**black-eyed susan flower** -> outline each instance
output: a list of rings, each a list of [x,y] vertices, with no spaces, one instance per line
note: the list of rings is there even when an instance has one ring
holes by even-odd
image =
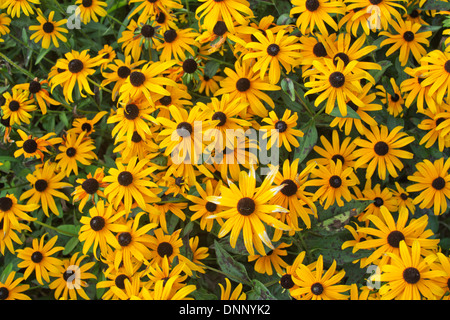
[[[384,253],[392,253],[398,255],[401,241],[404,241],[407,246],[411,247],[414,241],[418,241],[421,245],[422,249],[422,254],[425,255],[432,253],[437,247],[440,239],[433,239],[433,232],[427,228],[428,220],[428,216],[424,215],[417,219],[413,219],[409,220],[409,213],[407,209],[401,208],[398,215],[397,221],[395,221],[393,215],[385,206],[380,208],[382,216],[370,215],[366,217],[372,223],[370,226],[358,228],[358,233],[360,232],[372,236],[372,239],[366,239],[366,241],[358,242],[355,246],[356,249],[369,249],[373,250],[370,256],[365,259],[363,266],[371,265],[375,260],[380,268],[385,264],[391,262],[391,256]]]
[[[186,219],[185,209],[187,208],[188,204],[185,202],[167,202],[169,203],[154,204],[147,210],[149,214],[149,218],[152,223],[157,223],[164,232],[168,234],[168,220],[170,221],[172,215],[177,217],[183,221]]]
[[[40,203],[42,209],[47,217],[49,214],[49,208],[55,215],[59,216],[60,214],[55,202],[54,197],[60,198],[66,201],[70,200],[64,193],[58,190],[67,187],[72,187],[71,184],[62,181],[65,176],[64,172],[59,172],[57,169],[57,164],[52,162],[47,161],[41,166],[37,166],[33,172],[27,175],[26,179],[28,180],[33,187],[25,192],[20,196],[20,200],[28,199],[27,204],[36,204]]]
[[[376,31],[376,24],[372,22],[373,18],[371,16],[372,14],[368,11],[363,15],[357,13],[362,9],[355,9],[350,10],[346,10],[345,14],[338,22],[338,30],[345,26],[346,33],[350,33],[355,37],[357,37],[361,29],[367,35],[369,35],[371,31]]]
[[[110,287],[110,290],[113,294],[113,299],[116,300],[151,300],[150,292],[143,286],[143,282],[139,273],[135,273],[130,276],[132,277],[127,277],[123,278],[118,286],[115,285]],[[146,298],[144,298],[144,288],[145,290]]]
[[[354,223],[354,226],[348,224],[343,227],[351,234],[352,238],[349,240],[344,241],[341,246],[341,249],[344,250],[348,248],[352,248],[352,253],[358,252],[358,248],[355,246],[360,242],[362,242],[372,238],[372,236],[362,232],[360,232],[359,228],[361,227],[356,223]],[[359,260],[360,264],[361,269],[364,265],[366,258],[367,257],[363,257],[363,258],[352,261],[352,263],[357,263]]]
[[[118,211],[114,210],[112,205],[110,205],[103,200],[99,200],[89,211],[89,216],[82,216],[80,222],[82,225],[80,229],[78,238],[83,245],[83,254],[87,254],[91,247],[95,257],[98,260],[97,249],[100,248],[101,256],[106,256],[110,249],[120,249],[117,239],[113,233],[118,233],[126,230],[126,227],[121,223],[121,219],[125,213],[125,211]]]
[[[187,194],[186,198],[194,204],[188,208],[195,213],[191,217],[192,221],[200,219],[200,228],[209,232],[211,231],[214,223],[214,219],[208,219],[209,216],[217,213],[221,211],[221,207],[212,202],[208,201],[207,198],[209,196],[220,196],[220,189],[222,185],[221,181],[217,182],[214,187],[211,180],[208,180],[205,185],[204,190],[199,183],[196,183],[196,189],[199,194],[199,197],[192,195]],[[219,224],[223,223],[221,219],[216,220]]]
[[[397,201],[397,204],[400,211],[401,209],[402,208],[407,208],[413,215],[415,212],[416,208],[414,204],[413,203],[413,199],[407,191],[397,182],[395,182],[395,185],[396,189],[391,188],[390,190]]]
[[[283,272],[282,272],[278,274],[279,278],[279,283],[283,290],[288,290],[291,295],[292,291],[298,288],[298,286],[294,283],[293,278],[297,277],[297,272],[296,272],[299,267],[299,265],[303,263],[305,256],[306,252],[304,251],[300,251],[296,256],[293,262],[289,264],[284,268]],[[315,266],[315,261],[314,264]]]
[[[296,20],[296,24],[302,34],[314,33],[316,26],[319,30],[320,34],[327,36],[328,32],[326,25],[337,31],[338,27],[337,22],[331,17],[338,14],[345,15],[345,7],[343,1],[321,0],[292,0],[293,7],[290,11],[291,16],[299,14]]]
[[[101,70],[103,71],[108,65],[114,61],[117,55],[115,50],[114,49],[111,45],[105,44],[101,50],[99,50],[97,54],[103,58],[103,61],[101,65]]]
[[[6,9],[7,14],[13,18],[17,17],[19,18],[21,13],[23,12],[26,16],[33,15],[35,9],[34,5],[40,5],[40,0],[5,0],[0,4],[0,8],[3,9],[7,8]]]
[[[273,275],[273,268],[278,274],[282,273],[282,269],[289,265],[283,260],[282,256],[287,256],[287,252],[288,251],[284,250],[292,245],[283,242],[278,245],[275,249],[271,250],[264,255],[248,255],[248,261],[250,262],[255,261],[254,268],[256,272],[269,275]]]
[[[355,169],[367,164],[366,173],[366,178],[371,178],[377,169],[379,178],[383,180],[386,178],[386,173],[395,178],[399,175],[396,169],[402,170],[404,165],[399,159],[413,159],[413,153],[400,149],[410,144],[416,139],[404,132],[399,132],[404,128],[399,125],[389,132],[387,126],[381,125],[380,127],[374,126],[366,130],[365,136],[367,140],[358,138],[353,141],[359,148],[354,153],[357,158],[355,165]]]
[[[324,39],[311,35],[303,35],[298,39],[302,45],[302,49],[300,50],[302,57],[300,64],[302,65],[302,72],[312,67],[312,62],[315,60],[321,60],[326,57],[330,58],[327,52],[326,48],[323,43]]]
[[[197,286],[192,284],[188,285],[185,285],[178,289],[179,290],[174,290],[173,287],[174,283],[177,282],[178,276],[173,276],[167,280],[159,280],[156,282],[153,290],[148,292],[146,296],[146,287],[143,288],[143,297],[147,300],[192,300],[194,299],[188,296],[191,293],[196,290]]]
[[[147,265],[145,270],[142,272],[142,276],[146,276],[150,279],[147,285],[150,289],[154,288],[157,281],[163,280],[167,280],[173,277],[177,277],[175,282],[173,283],[172,288],[175,292],[179,289],[185,286],[185,282],[188,276],[183,272],[184,264],[182,263],[177,264],[174,266],[170,264],[167,256],[164,256],[160,265],[156,264],[152,265]]]
[[[163,33],[163,37],[164,41],[159,44],[156,48],[157,51],[160,52],[160,62],[169,61],[173,59],[179,61],[184,61],[187,57],[187,53],[193,56],[197,55],[194,48],[199,48],[200,44],[195,40],[199,34],[192,28],[185,28],[183,29],[171,29],[167,30]]]
[[[27,284],[20,284],[24,281],[24,277],[16,277],[16,272],[12,271],[5,280],[4,283],[0,283],[0,300],[32,300],[29,296],[24,293],[31,287]]]
[[[17,233],[21,233],[23,229],[31,233],[32,232],[30,227],[26,224],[20,223],[19,221],[19,227],[18,229],[14,228],[14,226],[7,231],[5,230],[3,217],[0,223],[0,232],[3,236],[0,240],[0,251],[2,255],[5,255],[5,251],[6,247],[12,254],[15,254],[14,243],[15,243],[21,246],[23,242],[19,237]]]
[[[437,281],[437,278],[446,276],[446,272],[433,266],[433,262],[438,258],[434,254],[423,256],[422,247],[419,241],[415,240],[411,248],[406,245],[405,241],[400,241],[399,248],[399,253],[386,253],[391,259],[390,263],[383,266],[381,270],[380,280],[385,283],[379,290],[380,295],[382,300],[421,300],[423,297],[429,300],[433,300],[441,298],[444,292]]]
[[[64,247],[58,246],[54,246],[59,236],[55,236],[46,242],[44,241],[47,234],[44,234],[40,239],[36,238],[33,239],[31,247],[27,247],[23,249],[17,249],[17,257],[22,260],[18,265],[19,268],[26,268],[23,277],[27,280],[34,270],[36,279],[39,284],[44,285],[44,281],[48,283],[50,280],[49,272],[56,273],[58,272],[58,266],[63,264],[62,260],[52,256],[58,252],[64,250]]]
[[[199,89],[197,89],[200,94],[204,93],[207,96],[213,96],[219,89],[220,88],[219,83],[225,79],[226,78],[218,74],[217,74],[211,77],[207,75],[205,71],[204,71],[202,75],[200,75],[199,80],[199,85],[196,87]]]
[[[350,286],[339,284],[342,279],[345,275],[345,271],[343,270],[336,272],[336,268],[337,264],[335,259],[329,268],[324,274],[323,257],[321,254],[317,259],[317,263],[314,270],[312,270],[301,263],[296,271],[297,275],[298,276],[293,278],[294,283],[299,287],[291,292],[292,295],[303,300],[347,300],[349,296],[342,293],[349,290]]]
[[[417,73],[416,70],[408,67],[404,68],[404,72],[410,76],[410,78],[403,80],[400,85],[400,89],[405,98],[405,105],[408,109],[414,102],[419,112],[422,112],[426,109],[430,109],[434,113],[436,113],[438,106],[435,100],[435,94],[429,94],[431,84],[425,85],[422,83],[425,78],[425,73]]]
[[[240,98],[243,101],[248,102],[250,112],[261,117],[266,117],[268,113],[264,103],[267,103],[271,108],[275,108],[275,105],[271,97],[262,91],[275,91],[280,89],[280,87],[274,84],[269,83],[267,76],[262,79],[261,80],[259,71],[254,71],[250,62],[237,60],[234,66],[234,70],[228,67],[223,70],[227,77],[224,80],[220,82],[220,88],[215,92],[215,96],[226,94],[229,94],[232,100]]]
[[[268,29],[265,36],[262,32],[257,32],[253,35],[257,38],[258,42],[253,42],[247,43],[246,48],[253,50],[245,54],[242,59],[244,61],[248,59],[256,59],[256,63],[252,67],[253,71],[255,72],[259,71],[260,79],[263,80],[266,76],[267,70],[268,80],[270,84],[277,84],[281,77],[282,67],[288,75],[292,70],[294,68],[300,64],[301,55],[300,50],[302,46],[298,41],[297,37],[289,35],[286,35],[286,30],[282,29],[275,34],[269,29]]]
[[[67,19],[63,19],[59,21],[53,20],[55,12],[51,11],[48,16],[48,18],[45,17],[40,9],[37,10],[38,15],[36,19],[37,19],[40,25],[33,25],[29,27],[30,30],[35,31],[29,38],[37,43],[42,40],[42,48],[46,49],[49,48],[51,43],[58,48],[59,44],[58,39],[63,42],[67,42],[67,38],[62,33],[68,33],[67,29],[62,26],[67,23]]]
[[[195,270],[201,273],[205,273],[206,271],[205,272],[206,265],[200,260],[206,259],[209,255],[208,250],[210,249],[207,247],[200,247],[200,240],[198,236],[195,236],[189,239],[189,247],[192,252],[192,258],[189,259],[195,264],[199,267],[195,269]]]
[[[29,92],[22,90],[13,88],[11,93],[7,91],[8,92],[3,93],[3,97],[5,100],[4,104],[1,106],[3,113],[2,119],[6,119],[9,118],[9,125],[12,126],[15,124],[21,125],[22,123],[29,124],[32,117],[30,113],[37,109],[34,99],[29,97]]]
[[[114,208],[117,208],[122,201],[127,214],[131,209],[133,202],[136,202],[139,207],[143,210],[146,210],[146,201],[153,200],[160,200],[149,188],[153,188],[158,186],[149,179],[149,175],[157,169],[157,167],[151,165],[148,159],[137,159],[137,157],[133,157],[126,163],[122,163],[120,160],[116,161],[117,168],[109,168],[108,175],[103,178],[103,181],[110,184],[104,189],[104,193],[110,203],[113,204]]]
[[[260,187],[256,188],[256,179],[254,166],[251,166],[249,172],[241,172],[239,176],[239,187],[230,181],[228,186],[222,186],[220,196],[211,196],[206,199],[216,204],[224,207],[223,211],[208,217],[213,218],[219,217],[225,220],[218,234],[219,239],[230,233],[230,244],[232,248],[236,247],[237,239],[242,230],[245,247],[250,254],[254,255],[254,247],[260,254],[265,255],[263,243],[273,251],[274,247],[268,235],[265,224],[274,228],[289,231],[290,227],[275,218],[273,214],[277,212],[287,212],[288,210],[278,205],[268,204],[269,200],[284,187],[284,185],[273,187],[272,184],[279,167],[273,167]]]
[[[382,84],[375,87],[379,90],[376,94],[380,97],[380,100],[384,105],[389,114],[393,115],[395,117],[403,117],[403,112],[404,100],[401,91],[394,78],[390,78],[390,83],[392,88],[393,94],[388,93],[386,88]]]
[[[317,61],[313,61],[314,69],[310,69],[303,74],[304,77],[310,76],[310,80],[305,83],[306,88],[311,88],[304,95],[309,95],[319,93],[321,94],[316,98],[314,104],[316,107],[327,99],[325,113],[331,113],[337,103],[339,110],[342,116],[347,116],[347,101],[351,101],[359,107],[363,107],[364,103],[358,98],[358,94],[362,92],[362,88],[359,81],[365,76],[362,72],[356,74],[352,72],[355,67],[359,62],[355,60],[349,62],[346,67],[343,60],[339,58],[336,66],[331,59],[324,59],[323,62]]]
[[[424,47],[428,47],[429,43],[428,37],[429,39],[432,35],[432,31],[418,32],[422,25],[417,23],[413,23],[409,21],[398,20],[398,24],[394,19],[389,23],[397,33],[396,35],[386,31],[382,31],[378,34],[381,36],[385,36],[388,38],[381,42],[380,47],[387,45],[391,45],[385,56],[389,56],[396,51],[400,49],[399,56],[399,60],[402,66],[406,65],[409,59],[411,52],[416,62],[419,62],[422,57],[428,52]]]
[[[143,263],[143,262],[151,259],[151,250],[150,252],[151,236],[147,233],[158,226],[154,223],[148,223],[142,226],[139,224],[141,219],[145,212],[140,212],[133,218],[129,218],[124,225],[125,227],[116,236],[120,247],[114,251],[114,266],[116,271],[122,263],[128,272],[130,272],[134,269],[132,261],[134,258],[139,263]]]
[[[380,184],[376,184],[372,188],[372,180],[367,178],[364,188],[361,194],[357,188],[354,188],[355,193],[357,199],[364,200],[368,200],[373,201],[358,215],[358,219],[362,221],[366,220],[367,217],[373,215],[381,217],[381,207],[385,207],[391,212],[396,212],[398,209],[398,200],[394,196],[390,189],[386,187],[382,189]]]
[[[81,21],[85,24],[89,23],[91,20],[95,22],[99,22],[98,16],[103,17],[107,15],[107,12],[104,7],[107,7],[107,3],[105,1],[97,0],[77,0],[74,5],[78,5],[77,12],[79,14]]]
[[[180,0],[154,0],[150,1],[142,0],[130,0],[130,4],[138,3],[137,7],[128,15],[131,17],[138,13],[139,13],[139,17],[138,22],[145,21],[150,17],[154,17],[162,13],[166,16],[169,16],[173,9],[179,9],[184,8]]]
[[[430,86],[428,93],[430,96],[434,96],[437,103],[440,104],[444,101],[444,96],[450,94],[450,51],[433,50],[422,57],[420,61],[421,65],[415,69],[416,73],[424,75],[423,86]]]
[[[274,111],[269,111],[269,117],[262,119],[263,122],[267,124],[260,127],[260,130],[265,130],[262,138],[267,139],[268,137],[267,150],[268,150],[274,147],[281,148],[279,147],[284,146],[289,152],[292,151],[291,146],[295,147],[299,147],[299,143],[298,138],[303,136],[304,134],[301,130],[295,129],[297,127],[298,115],[296,112],[292,113],[292,111],[286,108],[282,117],[278,117]]]
[[[220,288],[220,300],[246,300],[247,296],[245,292],[243,292],[243,285],[244,284],[240,283],[233,289],[232,285],[229,279],[225,277],[225,288],[224,285],[220,283],[218,284]]]
[[[39,81],[37,77],[31,81],[32,82],[15,85],[14,88],[20,89],[25,91],[29,91],[30,95],[38,105],[43,115],[47,113],[47,107],[50,105],[60,105],[61,103],[50,97],[49,93],[47,89],[48,85],[48,80],[43,80]]]
[[[22,155],[26,158],[37,157],[44,161],[44,152],[49,153],[48,147],[53,147],[58,144],[63,140],[58,137],[52,137],[56,135],[53,131],[41,137],[33,137],[33,135],[28,135],[20,129],[17,130],[22,140],[16,142],[16,144],[19,149],[14,152],[14,155],[16,158]]]
[[[86,300],[91,300],[85,291],[85,289],[88,285],[86,281],[88,279],[94,279],[98,278],[94,274],[87,272],[96,264],[93,261],[85,263],[81,262],[89,256],[85,255],[78,255],[81,253],[76,252],[69,258],[62,260],[63,265],[58,265],[58,273],[49,272],[49,276],[56,278],[49,285],[50,289],[54,290],[54,296],[56,300],[63,299],[77,300],[79,296]]]
[[[411,175],[407,179],[415,183],[405,188],[409,192],[420,192],[420,194],[414,197],[413,203],[421,208],[433,208],[434,215],[439,215],[445,213],[447,210],[447,198],[450,198],[450,175],[448,171],[450,167],[450,160],[448,159],[444,162],[443,157],[432,162],[430,160],[426,159],[416,164],[416,171]]]
[[[104,168],[96,168],[96,169],[93,175],[91,172],[88,173],[86,178],[78,178],[75,182],[79,185],[75,187],[75,191],[71,194],[73,197],[73,202],[77,202],[80,201],[78,208],[81,213],[88,200],[90,200],[95,204],[99,197],[104,198],[104,195],[102,189],[109,185],[103,181],[104,176]]]
[[[61,144],[59,147],[59,152],[56,156],[55,161],[57,161],[58,167],[68,177],[72,172],[76,175],[78,175],[78,165],[81,164],[87,166],[91,164],[92,160],[97,159],[97,156],[94,152],[95,148],[94,142],[91,138],[86,136],[86,132],[82,131],[79,135],[72,133],[67,133],[67,135],[63,136]]]
[[[144,138],[136,131],[134,131],[131,137],[131,145],[128,141],[127,136],[120,137],[116,141],[116,146],[113,150],[114,153],[118,153],[124,161],[129,161],[133,157],[137,157],[140,159],[148,158],[146,159],[152,159],[160,154],[159,146],[154,142],[155,138],[155,135],[151,135],[145,134]]]
[[[85,136],[87,137],[91,134],[95,132],[95,125],[101,120],[103,116],[107,114],[107,112],[105,111],[101,111],[96,114],[92,119],[88,119],[87,117],[82,117],[74,119],[72,126],[73,127],[66,131],[74,134],[79,135],[83,132],[85,132]]]
[[[213,28],[216,22],[220,20],[225,22],[227,29],[231,32],[235,32],[234,20],[241,25],[248,25],[248,19],[253,17],[253,12],[250,7],[250,3],[245,0],[225,0],[221,1],[211,0],[198,0],[203,3],[195,10],[195,16],[198,20],[203,22],[203,25],[209,26],[209,28]]]
[[[61,71],[49,79],[49,83],[51,87],[51,93],[58,86],[62,86],[65,99],[68,102],[73,102],[73,92],[76,84],[78,86],[78,90],[82,98],[86,98],[84,91],[91,95],[95,95],[89,85],[88,76],[93,75],[96,71],[94,68],[101,65],[104,61],[103,56],[98,56],[92,57],[88,54],[88,50],[84,50],[80,52],[73,50],[71,52],[67,52],[64,58],[59,59],[56,63],[55,67]]]
[[[20,230],[22,229],[20,221],[32,221],[37,219],[27,214],[30,213],[39,208],[38,204],[28,204],[24,205],[18,203],[17,198],[12,194],[7,194],[0,198],[0,221],[2,224],[3,233],[4,235],[12,229]]]
[[[450,146],[450,134],[449,136],[450,128],[450,106],[445,104],[440,105],[442,106],[437,106],[437,110],[434,114],[430,109],[425,109],[422,113],[428,118],[424,118],[417,126],[418,128],[427,132],[421,139],[419,143],[421,145],[425,145],[426,149],[432,147],[438,141],[438,149],[442,152],[446,148]]]
[[[270,203],[279,205],[289,210],[289,212],[278,212],[279,220],[285,223],[293,229],[288,233],[292,235],[297,231],[301,230],[299,222],[299,217],[307,228],[311,228],[311,220],[310,215],[317,217],[317,209],[312,199],[313,198],[313,194],[305,190],[304,183],[308,178],[312,170],[315,166],[315,163],[310,163],[299,173],[299,159],[292,160],[294,161],[285,160],[282,167],[282,171],[278,171],[274,180],[274,185],[283,186],[283,187],[270,201]],[[278,241],[280,239],[282,232],[277,229],[274,234],[274,241]]]
[[[103,272],[105,280],[97,282],[96,287],[98,289],[106,289],[101,298],[104,300],[111,300],[109,299],[118,300],[120,297],[114,292],[118,292],[120,290],[125,290],[125,280],[129,281],[133,281],[133,277],[136,273],[137,270],[132,270],[131,272],[127,272],[123,265],[116,271],[113,265]],[[114,254],[111,250],[109,256],[112,256]],[[104,261],[109,264],[114,262]],[[118,288],[112,291],[112,287]]]
[[[353,167],[348,167],[344,169],[341,161],[333,162],[335,161],[330,161],[328,166],[319,165],[312,169],[311,173],[314,178],[305,182],[303,186],[315,186],[320,187],[314,193],[313,201],[318,199],[325,210],[335,203],[339,206],[343,206],[344,204],[343,197],[348,203],[352,198],[349,188],[360,183],[357,177],[353,172]]]
[[[0,36],[3,35],[10,33],[10,31],[9,27],[11,22],[11,18],[5,13],[0,13]]]
[[[132,71],[124,83],[119,90],[119,102],[126,102],[140,99],[142,95],[146,98],[151,105],[162,96],[170,95],[170,92],[165,89],[164,86],[175,86],[177,85],[173,80],[163,76],[165,72],[177,62],[174,59],[169,61],[163,62],[159,61],[146,63],[142,68]],[[158,98],[155,98],[156,94]]]

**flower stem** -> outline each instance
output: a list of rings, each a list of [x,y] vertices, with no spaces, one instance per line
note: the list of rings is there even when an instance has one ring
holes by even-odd
[[[38,220],[33,221],[33,222],[47,228],[55,231],[63,235],[69,236],[72,237],[78,237],[78,234],[75,234],[70,232],[64,231],[52,226],[42,222]]]

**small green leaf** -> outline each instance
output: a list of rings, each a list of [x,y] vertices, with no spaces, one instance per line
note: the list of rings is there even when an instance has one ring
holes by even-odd
[[[221,270],[225,273],[233,280],[239,282],[244,282],[242,281],[249,282],[249,277],[246,270],[244,265],[238,262],[223,248],[219,242],[215,240],[214,242],[214,246],[217,258],[217,262]]]
[[[295,90],[293,81],[289,78],[283,78],[281,82],[281,87],[284,92],[290,97],[291,101],[295,101]]]
[[[71,253],[79,243],[79,241],[77,237],[72,237],[66,244],[64,249],[63,252],[64,255],[67,255]]]
[[[272,294],[269,290],[265,285],[256,279],[251,281],[252,286],[252,290],[248,296],[248,300],[277,300]]]
[[[294,159],[299,159],[299,164],[303,161],[313,149],[317,142],[318,138],[318,134],[317,130],[315,126],[315,122],[311,120],[302,130],[304,132],[304,136],[299,138],[299,147],[295,149],[294,154]]]

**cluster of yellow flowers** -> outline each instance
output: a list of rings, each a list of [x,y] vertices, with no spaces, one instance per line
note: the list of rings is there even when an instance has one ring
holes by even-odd
[[[0,159],[7,173],[14,162],[29,161],[35,167],[23,176],[24,188],[12,185],[0,190],[0,253],[16,257],[0,278],[0,299],[29,299],[27,292],[33,273],[36,282],[53,290],[55,299],[118,299],[173,300],[201,298],[208,289],[199,287],[199,279],[217,271],[224,277],[219,293],[210,288],[210,299],[248,299],[245,290],[261,284],[220,270],[223,255],[230,255],[231,268],[241,265],[231,254],[243,255],[247,264],[254,263],[254,274],[266,274],[284,289],[284,299],[449,299],[450,260],[430,224],[430,217],[446,218],[450,196],[450,158],[446,154],[450,145],[450,44],[448,39],[431,45],[441,27],[426,22],[450,12],[427,7],[426,1],[378,0],[292,0],[281,15],[257,17],[247,0],[128,0],[125,21],[108,13],[126,10],[102,0],[78,0],[74,3],[81,28],[70,29],[73,19],[59,1],[51,0],[52,8],[46,8],[37,0],[0,0],[0,41],[29,45],[15,36],[13,20],[38,21],[29,27],[31,40],[40,45],[39,59],[52,64],[45,77],[38,77],[0,51],[0,57],[29,79],[13,83],[8,77],[1,102],[3,143],[13,156]],[[375,267],[368,282],[344,283],[345,266],[321,247],[312,253],[306,244],[311,231],[345,235],[336,252],[344,252],[363,268]],[[100,49],[96,52],[79,43],[73,32],[90,40],[82,28],[106,25],[117,33],[113,44],[91,39]],[[46,117],[63,121],[59,131],[51,132],[38,123]],[[53,61],[45,56],[55,48],[65,53]],[[276,1],[258,6],[282,8]],[[96,290],[88,292],[88,283],[95,283]],[[388,60],[376,61],[380,51]],[[232,290],[230,279],[241,282]],[[334,226],[323,222],[330,216]]]

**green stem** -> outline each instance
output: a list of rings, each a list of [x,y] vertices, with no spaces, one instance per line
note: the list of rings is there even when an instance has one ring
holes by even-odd
[[[28,183],[25,183],[21,184],[14,186],[4,188],[0,189],[0,191],[12,190],[13,189],[22,187],[27,186],[30,184]]]
[[[219,273],[230,279],[231,279],[235,278],[231,275],[218,269],[205,265],[202,266],[209,270],[214,272]],[[240,283],[250,286],[252,285],[248,282],[242,279],[240,279]]]
[[[215,61],[224,65],[229,66],[229,67],[234,69],[234,65],[225,61],[214,58],[210,56],[206,56],[204,55],[198,54],[199,56],[208,60],[210,60]]]
[[[25,69],[21,67],[7,57],[7,56],[0,52],[0,57],[6,61],[11,65],[29,77],[29,78],[34,79],[35,77],[32,73]]]
[[[111,94],[112,94],[112,91],[111,90],[104,87],[100,84],[93,80],[88,77],[87,78],[88,81],[102,90],[103,90]]]
[[[37,54],[39,54],[40,53],[36,50],[32,48],[26,43],[22,41],[10,33],[8,35],[15,40],[15,41],[24,46],[28,49],[32,51]],[[44,60],[52,64],[53,66],[54,62],[44,56],[43,59]]]
[[[70,232],[64,231],[52,226],[42,222],[38,220],[33,221],[33,222],[47,228],[55,231],[63,235],[69,236],[72,237],[78,237],[78,234],[74,234]]]

